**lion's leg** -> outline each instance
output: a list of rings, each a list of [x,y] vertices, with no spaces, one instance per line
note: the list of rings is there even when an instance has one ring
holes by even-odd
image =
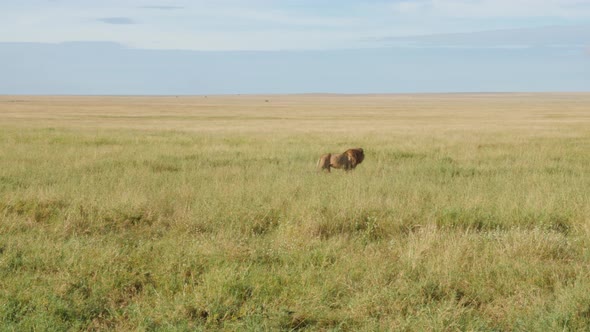
[[[348,157],[346,161],[343,165],[343,168],[345,171],[346,172],[350,171],[351,167],[350,160]]]
[[[326,154],[322,156],[321,155],[318,165],[321,171],[328,170],[326,171],[330,172],[330,154]]]

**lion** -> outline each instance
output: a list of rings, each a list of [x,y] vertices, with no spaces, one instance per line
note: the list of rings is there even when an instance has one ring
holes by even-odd
[[[329,173],[331,168],[342,169],[348,172],[353,169],[364,160],[364,152],[362,148],[356,148],[352,149],[347,149],[344,153],[340,154],[333,154],[329,153],[321,156],[316,166],[322,170],[327,170]]]

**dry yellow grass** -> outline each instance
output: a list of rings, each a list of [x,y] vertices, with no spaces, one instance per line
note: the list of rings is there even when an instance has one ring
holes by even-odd
[[[233,330],[584,330],[590,323],[590,255],[590,93],[563,94],[328,95],[212,96],[145,97],[0,96],[0,319],[4,330],[61,330],[65,329],[162,330],[226,329]],[[361,146],[367,158],[353,173],[320,174],[314,167],[319,154]]]
[[[529,94],[514,93],[510,94],[372,95],[325,95],[211,96],[147,97],[83,97],[61,96],[34,97],[22,96],[0,96],[0,116],[4,125],[70,127],[96,129],[130,129],[247,132],[282,132],[287,129],[292,133],[308,132],[345,131],[352,125],[362,134],[380,132],[420,134],[424,131],[439,131],[444,132],[459,130],[492,132],[506,130],[527,134],[539,130],[560,131],[564,129],[582,129],[588,125],[588,108],[590,97],[589,93]]]

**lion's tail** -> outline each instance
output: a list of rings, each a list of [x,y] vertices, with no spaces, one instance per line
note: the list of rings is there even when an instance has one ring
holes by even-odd
[[[320,157],[317,162],[316,165],[317,168],[321,168],[322,166],[322,161],[323,157]]]

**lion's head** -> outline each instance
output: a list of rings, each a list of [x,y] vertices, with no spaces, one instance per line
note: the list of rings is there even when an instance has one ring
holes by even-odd
[[[354,168],[364,160],[364,152],[362,148],[353,148],[355,149],[350,149],[345,152],[345,154],[349,156],[348,157],[351,163],[351,167]]]

